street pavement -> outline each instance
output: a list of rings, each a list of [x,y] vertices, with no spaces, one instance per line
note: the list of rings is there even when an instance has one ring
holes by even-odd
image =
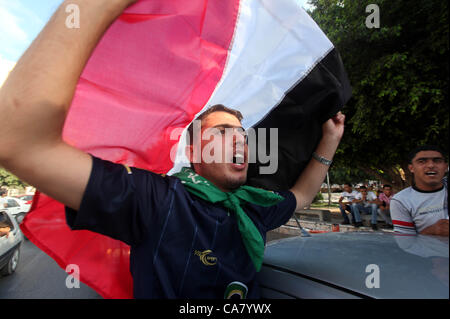
[[[0,277],[0,299],[97,299],[102,297],[85,284],[81,283],[79,288],[67,288],[66,281],[68,275],[57,263],[28,240],[24,240],[21,247],[21,252],[19,263],[15,273],[9,276]]]

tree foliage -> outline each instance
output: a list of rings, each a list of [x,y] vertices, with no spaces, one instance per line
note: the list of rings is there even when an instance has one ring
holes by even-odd
[[[337,166],[357,168],[384,182],[394,183],[395,188],[403,188],[409,184],[406,156],[411,149],[420,144],[439,144],[448,154],[448,131],[449,125],[448,94],[448,60],[449,44],[448,1],[436,0],[425,1],[409,0],[378,0],[380,28],[367,28],[365,18],[371,14],[366,12],[366,7],[375,1],[353,0],[311,0],[310,2],[315,8],[310,14],[328,36],[340,53],[352,85],[353,95],[343,110],[346,115],[346,131],[335,158]],[[399,177],[403,169],[406,174],[406,183]]]
[[[329,175],[330,183],[342,185],[346,183],[356,184],[359,183],[365,183],[368,181],[373,179],[373,176],[355,167],[346,166],[342,165],[337,166],[333,165],[329,171]]]
[[[28,185],[4,169],[0,167],[0,187],[4,186],[13,187],[24,188]]]

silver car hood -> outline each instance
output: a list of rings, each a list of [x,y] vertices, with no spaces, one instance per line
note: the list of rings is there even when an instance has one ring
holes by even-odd
[[[346,233],[332,233],[316,234],[309,237],[296,237],[284,239],[268,243],[266,247],[264,261],[265,267],[270,267],[296,274],[321,282],[325,282],[367,296],[377,298],[449,298],[449,244],[448,237],[428,236],[406,236],[393,233],[375,232],[348,232]],[[379,275],[379,288],[374,287],[376,271]]]

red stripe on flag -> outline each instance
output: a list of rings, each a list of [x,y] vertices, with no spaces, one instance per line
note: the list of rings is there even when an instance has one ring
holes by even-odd
[[[118,20],[110,27],[92,56],[82,74],[64,129],[64,139],[70,143],[99,157],[117,162],[150,170],[157,173],[166,173],[172,168],[173,164],[170,158],[170,151],[177,143],[177,139],[169,139],[173,129],[186,127],[200,110],[204,107],[222,76],[235,26],[239,1],[176,0],[168,1],[143,1],[139,2],[125,13],[124,20]],[[155,18],[131,23],[127,22],[133,16],[137,19],[146,16]]]
[[[177,145],[177,139],[169,139],[173,128],[185,128],[205,105],[219,82],[223,73],[236,22],[240,0],[221,1],[197,0],[141,0],[129,9],[106,32],[87,64],[78,83],[72,105],[65,123],[63,137],[66,142],[103,159],[138,167],[164,174],[171,169],[173,164],[170,158],[170,150]],[[21,227],[26,236],[64,268],[69,264],[77,264],[80,269],[80,279],[106,298],[129,298],[133,297],[131,275],[129,271],[129,247],[121,242],[87,231],[71,231],[65,221],[65,214],[63,205],[42,194],[34,203],[35,208],[26,217]]]
[[[119,18],[120,20],[131,23],[140,22],[147,20],[161,18],[166,17],[169,15],[159,14],[143,14],[123,13]]]
[[[64,205],[41,193],[34,201],[35,209],[26,215],[21,225],[21,229],[26,237],[57,262],[58,265],[64,269],[70,264],[76,264],[80,269],[80,277],[84,283],[91,287],[105,298],[132,298],[132,281],[129,271],[129,246],[121,242],[99,234],[87,231],[71,231],[65,220]],[[119,262],[119,267],[111,266]]]

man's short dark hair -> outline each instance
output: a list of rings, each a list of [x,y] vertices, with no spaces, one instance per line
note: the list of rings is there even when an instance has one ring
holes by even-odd
[[[201,121],[205,118],[210,114],[214,112],[225,112],[233,115],[241,122],[243,118],[242,114],[240,111],[233,109],[227,107],[221,104],[217,104],[213,106],[212,106],[198,116],[195,120],[199,120]],[[193,121],[189,126],[187,130],[187,132],[186,141],[187,145],[193,145]]]
[[[384,184],[383,186],[383,190],[385,188],[389,188],[387,187],[392,188],[392,186],[388,184]]]
[[[353,187],[351,183],[346,182],[345,184],[344,182],[344,186],[347,186],[345,185],[352,187]]]
[[[366,189],[368,188],[364,185],[360,186],[360,189]]]
[[[440,153],[445,159],[444,153],[441,148],[435,145],[431,145],[427,144],[428,145],[422,145],[415,148],[409,153],[408,158],[408,162],[411,164],[416,154],[422,151],[436,151]]]

